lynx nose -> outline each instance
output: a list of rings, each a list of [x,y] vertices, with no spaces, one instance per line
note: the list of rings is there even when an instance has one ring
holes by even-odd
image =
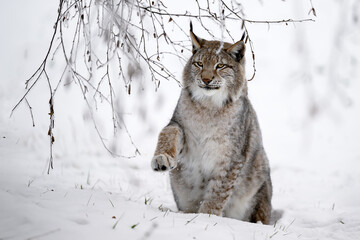
[[[207,85],[214,79],[212,78],[213,79],[206,78],[202,78],[202,81]]]

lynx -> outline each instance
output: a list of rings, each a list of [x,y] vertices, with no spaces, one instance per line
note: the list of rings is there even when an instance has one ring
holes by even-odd
[[[193,32],[190,23],[190,35],[193,47],[193,52],[184,69],[183,76],[183,88],[175,110],[169,124],[162,129],[151,165],[154,171],[169,171],[171,186],[176,204],[179,210],[186,213],[204,213],[233,218],[245,221],[256,222],[260,221],[264,224],[269,224],[271,212],[272,185],[268,160],[263,147],[261,133],[255,112],[248,98],[247,89],[247,82],[244,75],[245,60],[244,56],[245,50],[244,35],[241,40],[233,44],[217,41],[210,41],[199,38]]]

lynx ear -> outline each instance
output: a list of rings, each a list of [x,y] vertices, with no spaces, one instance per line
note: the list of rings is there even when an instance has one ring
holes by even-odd
[[[190,20],[190,36],[192,43],[192,50],[193,54],[195,54],[197,50],[201,48],[201,43],[202,39],[196,36],[193,32],[192,22]]]
[[[242,38],[242,39],[234,44],[229,48],[227,49],[227,53],[229,53],[235,60],[235,61],[239,62],[243,59],[245,52],[245,44],[243,40],[244,36],[244,34]]]

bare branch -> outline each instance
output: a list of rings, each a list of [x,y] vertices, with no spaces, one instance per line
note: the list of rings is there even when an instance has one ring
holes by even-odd
[[[31,116],[32,122],[32,126],[35,127],[35,124],[33,115],[32,108],[29,103],[27,99],[25,97],[25,100],[29,109]]]
[[[162,80],[173,80],[181,87],[181,83],[172,70],[172,66],[166,59],[175,57],[183,66],[186,62],[185,54],[191,54],[191,46],[187,30],[180,21],[191,18],[197,20],[209,35],[215,38],[209,23],[214,24],[221,29],[221,42],[228,36],[234,41],[232,34],[228,29],[229,21],[238,25],[247,33],[245,42],[249,42],[252,58],[253,73],[249,81],[253,80],[256,73],[254,45],[247,28],[248,24],[281,24],[310,22],[314,19],[256,20],[245,18],[242,4],[234,0],[226,2],[222,0],[210,1],[193,0],[196,5],[194,11],[174,12],[168,9],[162,1],[140,0],[131,1],[127,0],[59,0],[58,12],[49,46],[43,60],[40,65],[25,83],[25,93],[12,109],[11,116],[21,103],[25,100],[30,111],[33,126],[35,126],[33,113],[27,97],[39,80],[45,77],[49,93],[49,127],[48,134],[50,141],[50,154],[48,172],[53,168],[53,146],[55,139],[53,132],[55,116],[55,96],[65,77],[71,77],[66,86],[73,84],[79,88],[91,117],[95,130],[103,146],[111,155],[130,159],[140,153],[121,115],[117,110],[115,93],[120,95],[119,86],[124,87],[127,93],[131,94],[132,81],[134,77],[150,78],[157,90]],[[111,116],[113,132],[116,136],[118,128],[124,130],[135,152],[134,156],[125,156],[113,152],[109,149],[94,117],[95,112],[98,108],[98,101],[105,102],[111,109]],[[55,81],[47,65],[49,61],[53,61],[58,54],[63,56],[65,66],[60,77]],[[310,0],[311,8],[310,13],[316,16],[315,10]],[[98,51],[99,42],[104,43],[104,48]],[[172,32],[183,34],[183,39],[178,39],[179,35]]]

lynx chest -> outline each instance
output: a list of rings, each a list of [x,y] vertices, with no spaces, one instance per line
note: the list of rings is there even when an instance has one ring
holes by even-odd
[[[209,111],[206,109],[201,109],[191,108],[191,106],[185,105],[185,107],[179,109],[178,116],[183,128],[185,138],[183,151],[179,156],[179,161],[183,167],[183,172],[188,174],[189,181],[198,181],[198,174],[206,179],[211,179],[212,176],[216,175],[216,172],[220,165],[228,164],[225,159],[230,159],[224,156],[228,156],[234,152],[234,147],[233,138],[236,132],[240,132],[236,123],[237,117],[237,111],[231,111],[232,109],[225,111]]]

